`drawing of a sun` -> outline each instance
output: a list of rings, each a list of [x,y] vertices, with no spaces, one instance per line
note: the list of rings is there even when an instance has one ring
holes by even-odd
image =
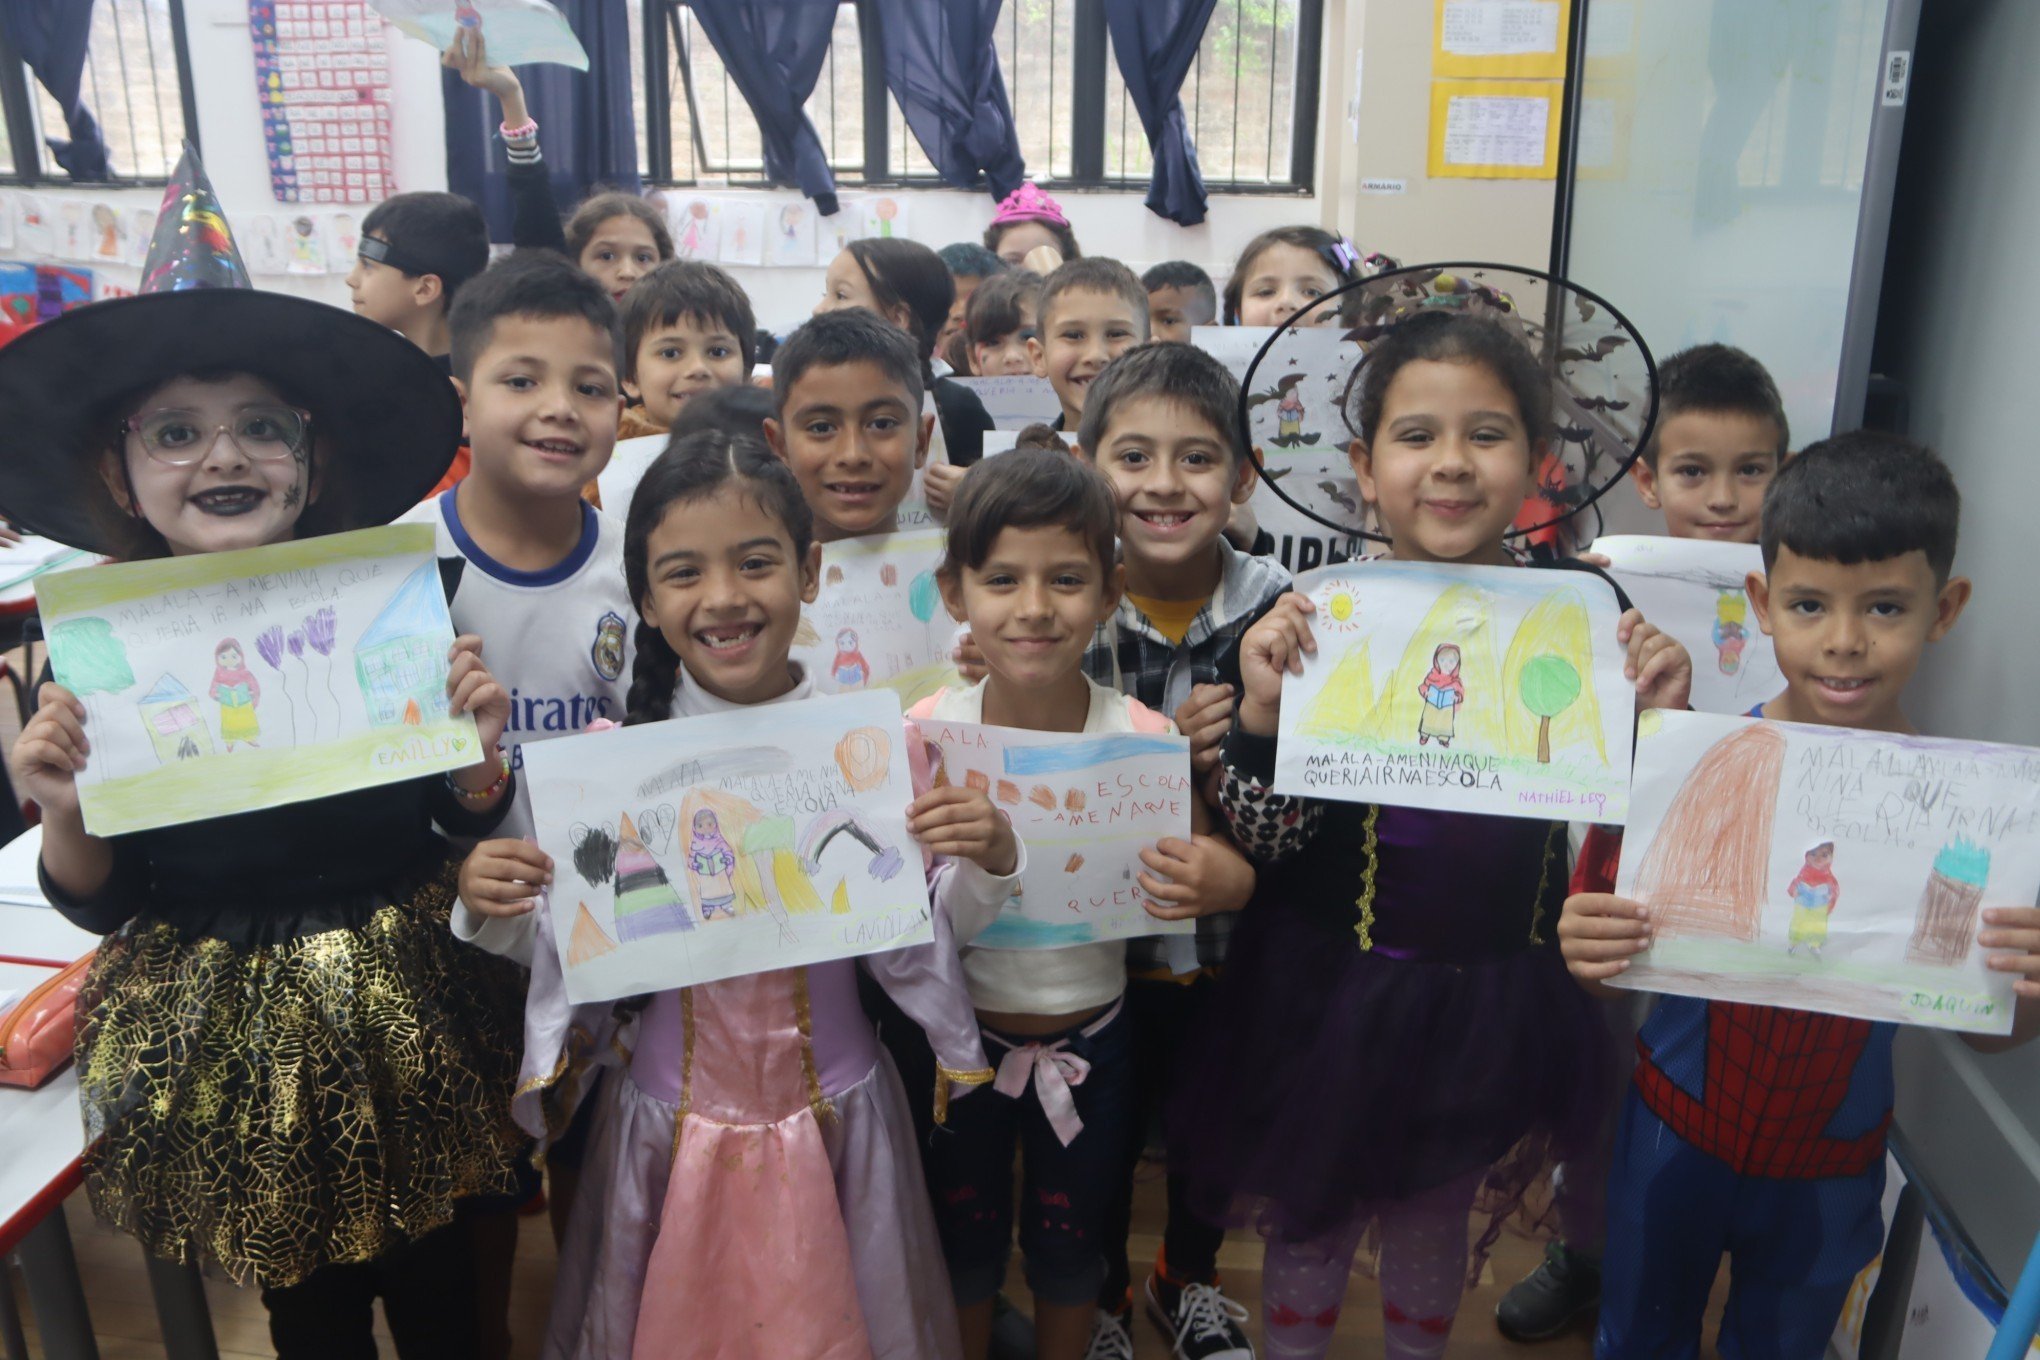
[[[1350,632],[1358,629],[1362,622],[1359,602],[1352,590],[1342,585],[1335,585],[1321,593],[1317,601],[1317,623],[1332,632]]]

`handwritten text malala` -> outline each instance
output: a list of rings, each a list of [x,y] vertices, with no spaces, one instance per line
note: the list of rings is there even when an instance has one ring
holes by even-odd
[[[1502,786],[1496,759],[1472,754],[1415,752],[1383,755],[1333,750],[1312,753],[1305,761],[1302,778],[1308,788],[1363,788],[1388,786],[1441,787],[1500,791]]]
[[[1989,800],[1987,792],[2013,782],[2030,788],[2040,784],[2040,761],[2024,754],[1987,755],[1903,749],[1846,742],[1814,742],[1801,749],[1787,778],[1797,814],[1818,834],[1844,842],[1882,843],[1917,848],[1959,836],[1985,846],[2040,832],[2040,809],[2032,799],[2019,804]]]
[[[167,641],[193,637],[271,615],[294,619],[312,609],[339,599],[343,591],[355,585],[379,581],[384,575],[382,562],[370,562],[337,567],[301,568],[219,582],[208,586],[172,590],[151,598],[123,603],[113,615],[122,633],[142,642]]]

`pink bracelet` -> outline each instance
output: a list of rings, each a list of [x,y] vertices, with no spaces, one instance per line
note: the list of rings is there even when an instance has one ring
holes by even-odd
[[[528,140],[535,138],[538,131],[538,125],[535,119],[527,118],[525,122],[515,127],[507,124],[500,125],[499,132],[505,141]]]

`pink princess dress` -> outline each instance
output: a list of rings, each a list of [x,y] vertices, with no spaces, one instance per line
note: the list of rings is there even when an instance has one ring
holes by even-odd
[[[865,957],[745,976],[654,994],[638,1017],[619,1026],[613,1005],[569,1005],[551,928],[542,923],[534,955],[517,1117],[536,1135],[559,1132],[592,1064],[621,1065],[604,1087],[578,1196],[561,1255],[544,1355],[550,1360],[704,1356],[727,1360],[952,1360],[962,1352],[953,1303],[901,1082],[858,1002],[855,969],[862,965],[927,1033],[941,1066],[938,1112],[953,1085],[966,1090],[991,1080],[957,956],[958,945],[990,921],[1018,881],[945,859],[928,867],[937,938],[930,944]],[[672,712],[688,717],[733,707],[702,692],[683,672]],[[814,693],[805,675],[786,703]]]

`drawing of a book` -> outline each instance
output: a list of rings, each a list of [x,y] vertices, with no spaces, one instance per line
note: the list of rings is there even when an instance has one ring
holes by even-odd
[[[616,894],[615,917],[618,937],[625,942],[660,934],[691,930],[693,923],[676,888],[647,849],[628,813],[621,816],[616,863]]]

